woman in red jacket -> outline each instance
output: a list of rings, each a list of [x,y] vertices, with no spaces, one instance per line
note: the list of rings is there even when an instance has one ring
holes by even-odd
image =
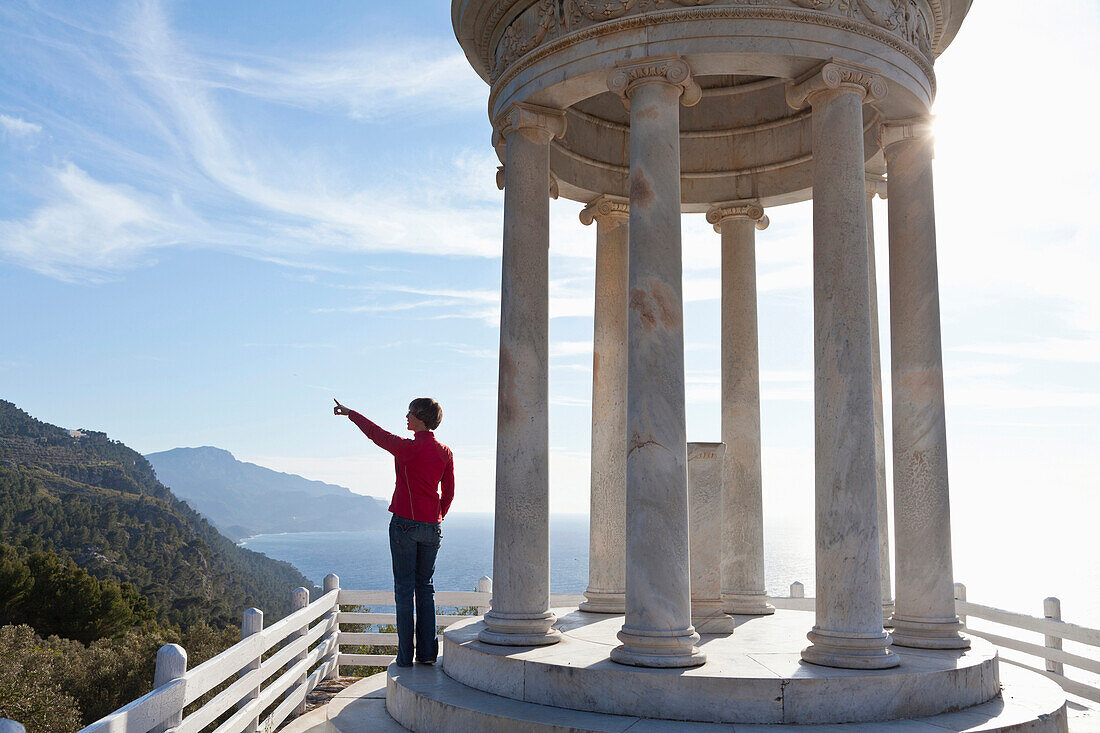
[[[386,431],[360,414],[335,401],[334,414],[348,416],[369,439],[394,456],[396,480],[389,511],[393,514],[389,528],[389,536],[393,570],[398,640],[397,666],[408,667],[413,664],[414,640],[413,606],[415,597],[415,642],[417,663],[431,664],[436,661],[438,651],[436,637],[433,577],[435,562],[442,536],[440,525],[451,505],[454,493],[453,455],[448,447],[438,442],[432,432],[442,421],[442,407],[431,398],[417,398],[410,402],[406,428],[414,433],[413,439],[400,438]]]

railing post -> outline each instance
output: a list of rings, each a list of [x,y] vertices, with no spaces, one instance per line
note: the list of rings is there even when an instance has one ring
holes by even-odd
[[[1049,597],[1043,600],[1044,618],[1058,621],[1062,620],[1060,600],[1055,597]],[[1062,650],[1063,646],[1063,642],[1061,637],[1049,635],[1045,635],[1045,647],[1052,649]],[[1047,671],[1060,675],[1064,675],[1064,663],[1050,660],[1045,660],[1045,666]]]
[[[309,590],[303,586],[292,591],[291,606],[291,613],[306,608],[309,604]],[[288,698],[296,692],[299,688],[304,687],[308,674],[308,669],[299,676],[296,683],[285,692],[284,699]],[[286,664],[288,669],[305,659],[309,651],[307,647]],[[305,622],[301,628],[288,639],[288,643],[292,640],[298,639],[307,635],[309,628],[309,623]],[[302,702],[297,705],[292,713],[293,718],[301,715],[305,710],[304,696]]]
[[[488,576],[482,576],[477,582],[476,588],[478,592],[492,594],[492,579]],[[484,614],[490,610],[490,606],[477,606],[478,614],[484,616]]]
[[[242,640],[262,631],[263,627],[263,612],[256,608],[251,608],[244,611],[242,615],[241,634]],[[238,703],[238,710],[242,709],[249,703],[259,697],[261,687],[258,685],[246,693]],[[256,657],[238,672],[238,676],[243,677],[253,670],[260,669],[263,653],[257,653]],[[243,729],[244,733],[256,733],[259,726],[259,711],[256,717],[252,718]]]
[[[963,583],[955,582],[954,585],[954,599],[957,601],[967,602],[967,594],[966,587]],[[958,604],[956,602],[956,612],[961,624],[965,627],[967,623],[967,616],[957,608]]]
[[[23,725],[13,720],[7,719],[0,719],[0,733],[25,733],[25,729]]]
[[[176,644],[167,644],[160,647],[156,656],[154,678],[154,688],[158,688],[184,676],[187,665],[187,654],[183,647]],[[182,698],[179,707],[160,724],[152,729],[152,733],[162,733],[177,726],[182,722],[183,714]]]
[[[338,602],[331,612],[324,617],[324,622],[331,624],[332,629],[337,639],[337,643],[332,653],[332,657],[337,663],[324,677],[325,680],[332,679],[338,677],[339,669],[338,663],[340,650],[339,643],[339,626],[337,622],[340,607]],[[338,575],[334,574],[328,574],[323,580],[323,594],[327,594],[333,591],[339,591],[340,585],[340,580]]]
[[[796,581],[790,585],[790,598],[805,598],[804,586],[802,582]]]

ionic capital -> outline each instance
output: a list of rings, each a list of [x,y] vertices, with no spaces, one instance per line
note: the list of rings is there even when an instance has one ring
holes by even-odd
[[[514,102],[494,120],[493,146],[498,147],[503,144],[507,135],[515,130],[526,129],[532,129],[544,132],[547,136],[547,142],[556,137],[560,138],[564,135],[566,128],[566,122],[565,113],[560,110],[519,102]]]
[[[754,221],[756,229],[761,231],[767,228],[771,222],[765,214],[763,206],[758,201],[733,201],[713,205],[706,213],[706,220],[713,225],[714,231],[721,234],[721,226],[724,221],[735,219],[744,219]]]
[[[860,94],[865,102],[873,102],[886,98],[887,86],[878,69],[860,64],[834,58],[795,81],[787,89],[786,95],[788,104],[795,109],[801,109],[808,104],[813,105],[813,98],[820,93],[837,90],[847,90]]]
[[[631,96],[638,86],[649,83],[667,83],[681,88],[680,102],[685,106],[693,106],[702,98],[702,91],[698,84],[694,81],[690,67],[679,54],[663,54],[617,63],[616,68],[608,78],[608,87],[610,91],[620,96],[625,106],[629,109]]]
[[[586,226],[592,224],[595,220],[607,217],[613,219],[624,219],[629,217],[629,203],[627,199],[603,194],[593,200],[583,208],[579,215],[580,221]]]
[[[933,135],[933,117],[927,116],[887,122],[881,125],[879,131],[879,145],[885,153],[890,146],[905,142],[931,142]]]
[[[868,197],[873,198],[876,194],[883,200],[887,199],[887,181],[883,176],[875,174],[868,173],[865,178],[866,184],[866,192]]]

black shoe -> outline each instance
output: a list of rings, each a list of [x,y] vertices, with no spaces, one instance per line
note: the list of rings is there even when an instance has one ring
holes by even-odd
[[[413,663],[403,663],[395,661],[396,666],[402,668],[409,668],[413,667]]]
[[[419,664],[427,665],[431,665],[435,664],[436,660],[435,659],[429,660],[421,660],[419,659],[415,661]]]

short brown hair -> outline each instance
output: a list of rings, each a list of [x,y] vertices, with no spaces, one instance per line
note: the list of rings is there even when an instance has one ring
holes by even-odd
[[[413,416],[422,422],[428,430],[435,430],[442,421],[443,414],[441,406],[432,398],[423,397],[414,399],[409,405],[409,410]]]

